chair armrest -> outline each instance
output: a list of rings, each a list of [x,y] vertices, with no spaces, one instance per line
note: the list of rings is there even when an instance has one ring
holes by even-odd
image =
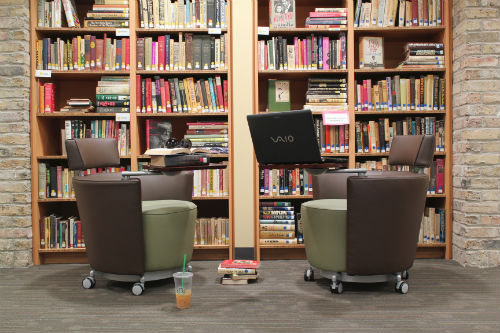
[[[366,174],[368,170],[364,168],[354,168],[352,169],[327,169],[327,173],[356,173],[359,175],[357,176],[365,175],[367,175]]]

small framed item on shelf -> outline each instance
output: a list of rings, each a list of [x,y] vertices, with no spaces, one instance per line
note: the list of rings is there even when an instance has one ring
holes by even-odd
[[[295,15],[296,13],[295,0],[269,0],[270,28],[296,28]]]
[[[383,37],[373,37],[365,36],[359,38],[359,68],[384,68],[384,56],[383,41]]]

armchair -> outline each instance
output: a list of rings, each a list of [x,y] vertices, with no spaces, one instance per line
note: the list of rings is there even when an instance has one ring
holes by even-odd
[[[194,227],[197,210],[196,205],[191,202],[193,179],[193,172],[177,172],[170,174],[146,174],[135,177],[125,177],[120,173],[105,173],[74,177],[73,181],[78,209],[81,220],[91,272],[89,276],[83,279],[82,286],[87,289],[95,287],[95,275],[101,275],[110,280],[135,282],[132,288],[133,295],[141,295],[145,288],[145,282],[171,277],[173,273],[182,269],[184,254],[190,262],[193,249]],[[121,164],[115,139],[72,139],[65,142],[68,155],[68,165],[70,169],[75,170],[99,167],[117,166]]]
[[[333,293],[342,293],[343,289],[342,281],[353,282],[382,282],[396,280],[395,289],[404,294],[408,292],[408,283],[402,280],[408,277],[408,269],[412,266],[416,253],[420,224],[424,209],[429,178],[426,174],[398,171],[370,171],[361,177],[353,173],[329,173],[313,176],[314,200],[303,204],[301,208],[306,255],[311,266],[305,271],[304,280],[309,281],[314,279],[314,268],[319,270],[320,275],[332,279],[330,288]],[[396,136],[393,140],[389,157],[389,164],[428,167],[432,162],[435,145],[434,136]]]

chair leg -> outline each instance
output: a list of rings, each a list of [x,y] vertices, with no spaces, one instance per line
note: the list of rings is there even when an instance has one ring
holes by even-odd
[[[134,284],[131,291],[132,291],[133,295],[138,296],[142,294],[145,289],[145,280],[144,276],[145,275],[141,276],[140,281],[135,283]]]
[[[332,293],[341,294],[343,291],[343,285],[341,281],[337,281],[337,274],[333,274],[331,278],[332,281],[330,285],[330,290]]]
[[[403,281],[402,282],[402,277],[403,273],[396,273],[396,280],[395,287],[395,291],[400,293],[402,294],[406,294],[408,291],[409,287],[407,282]]]
[[[306,269],[304,275],[304,280],[307,281],[314,281],[314,271],[312,266],[308,266],[310,267]]]

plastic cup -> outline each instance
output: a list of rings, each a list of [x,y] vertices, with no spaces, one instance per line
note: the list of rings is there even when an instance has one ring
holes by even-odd
[[[175,286],[176,304],[178,309],[186,309],[190,307],[191,300],[191,296],[192,284],[193,273],[189,272],[178,272],[173,274]]]

